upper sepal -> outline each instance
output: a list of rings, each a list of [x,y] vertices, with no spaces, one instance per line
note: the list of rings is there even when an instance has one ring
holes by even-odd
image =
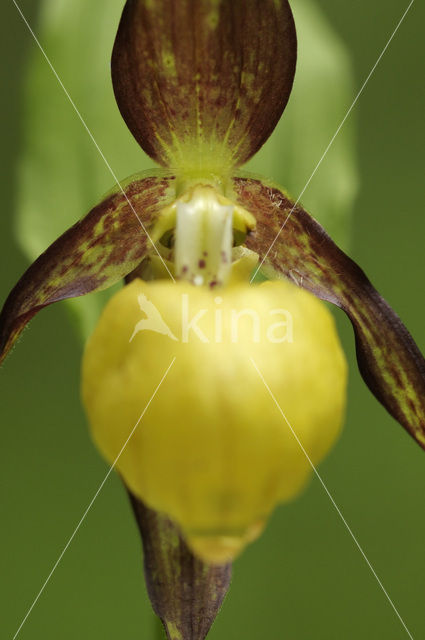
[[[397,315],[375,289],[359,266],[339,249],[319,224],[299,206],[295,207],[286,194],[274,186],[250,177],[236,177],[233,181],[234,197],[239,204],[254,214],[257,220],[256,230],[247,238],[246,246],[259,254],[264,263],[264,267],[274,274],[284,275],[322,299],[341,307],[350,319],[355,332],[357,357],[360,371],[371,391],[395,419],[399,422],[425,450],[425,360],[411,336]]]
[[[126,182],[124,189],[120,188],[109,194],[83,218],[62,235],[29,267],[8,296],[0,315],[0,359],[1,363],[30,319],[41,309],[57,301],[75,297],[110,287],[133,270],[153,247],[148,235],[163,208],[172,203],[175,198],[175,177],[164,171],[157,171],[155,175],[138,175]]]
[[[140,145],[152,158],[162,165],[222,172],[227,168],[244,163],[257,151],[270,135],[278,121],[290,95],[296,64],[296,32],[288,0],[129,0],[125,6],[115,42],[112,59],[112,77],[116,99],[124,120]]]

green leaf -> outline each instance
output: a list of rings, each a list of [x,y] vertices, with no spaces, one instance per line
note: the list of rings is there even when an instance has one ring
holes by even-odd
[[[294,199],[298,198],[310,177],[354,99],[357,89],[354,84],[353,74],[347,49],[330,25],[317,4],[312,0],[291,0],[298,38],[298,61],[293,90],[287,107],[273,135],[251,162],[244,168],[255,173],[259,173],[284,186]],[[302,203],[324,226],[336,242],[346,249],[349,245],[351,212],[358,185],[355,138],[355,116],[351,113],[301,199]]]

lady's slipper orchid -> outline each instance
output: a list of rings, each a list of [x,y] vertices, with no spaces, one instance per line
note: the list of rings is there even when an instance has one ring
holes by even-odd
[[[83,368],[83,396],[96,442],[109,461],[114,461],[170,359],[177,361],[164,385],[164,399],[152,405],[142,428],[135,433],[116,465],[134,496],[178,523],[194,553],[209,563],[227,562],[257,532],[276,503],[294,496],[308,477],[309,462],[280,415],[275,413],[250,357],[264,374],[313,464],[322,458],[339,432],[344,403],[345,365],[329,313],[314,296],[343,308],[354,326],[359,370],[374,395],[421,446],[425,449],[425,362],[409,333],[358,266],[335,245],[322,227],[278,186],[238,170],[268,139],[285,107],[292,87],[296,61],[296,33],[288,0],[127,0],[112,55],[112,76],[117,103],[124,119],[140,146],[163,168],[129,178],[59,238],[31,265],[7,298],[0,317],[0,361],[4,358],[27,323],[40,309],[54,302],[104,289],[124,278],[132,281],[110,301],[87,348]],[[233,339],[231,316],[246,309],[263,319],[279,308],[288,312],[294,323],[294,341],[266,339],[268,327],[259,329],[259,340],[252,339],[252,326],[243,324],[238,341]],[[202,331],[211,337],[185,340],[181,332],[182,299],[195,311],[207,310]],[[138,323],[148,316],[145,303],[152,305],[163,323],[161,330],[138,330]],[[249,285],[249,277],[258,260],[263,273],[279,282]]]

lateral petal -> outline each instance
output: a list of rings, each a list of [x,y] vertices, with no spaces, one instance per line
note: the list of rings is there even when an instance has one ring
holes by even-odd
[[[110,287],[133,270],[153,247],[148,235],[163,208],[172,203],[175,198],[174,176],[163,171],[157,171],[156,175],[141,175],[132,177],[125,185],[123,192],[119,189],[109,194],[82,219],[64,233],[29,267],[8,296],[0,315],[0,364],[30,319],[41,309],[57,301],[75,297]]]
[[[395,419],[405,428],[421,447],[425,449],[425,361],[413,339],[395,312],[375,289],[359,266],[338,248],[321,226],[300,206],[296,206],[281,189],[255,178],[237,176],[233,181],[234,196],[237,202],[257,217],[257,228],[247,237],[246,246],[259,254],[266,271],[289,278],[321,299],[331,302],[345,311],[354,328],[359,369],[365,382],[375,396]]]

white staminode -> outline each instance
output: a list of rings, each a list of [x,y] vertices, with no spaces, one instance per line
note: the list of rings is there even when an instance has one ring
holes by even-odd
[[[177,213],[175,243],[175,267],[177,277],[191,281],[196,285],[209,284],[213,285],[225,283],[230,272],[232,259],[233,231],[232,233],[234,206],[226,203],[213,188],[206,186],[199,186],[192,191],[190,197],[177,202]]]

